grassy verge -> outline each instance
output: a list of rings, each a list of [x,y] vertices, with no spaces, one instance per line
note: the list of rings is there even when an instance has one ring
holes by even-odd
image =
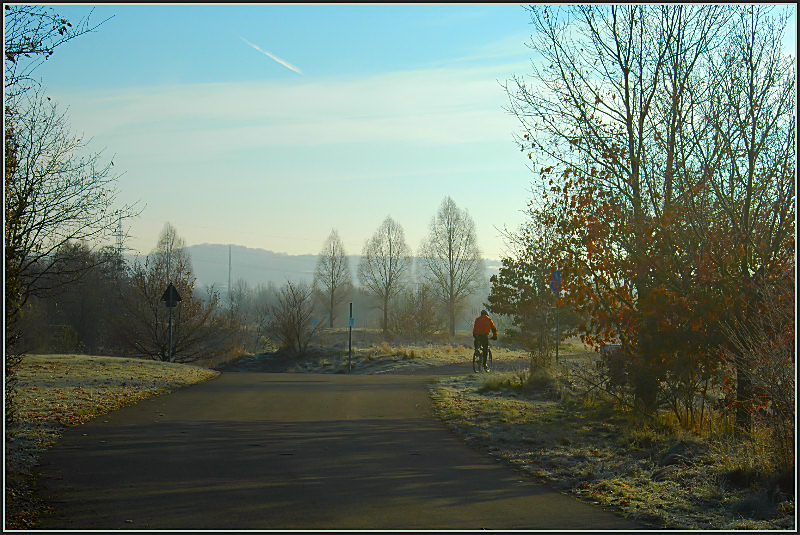
[[[34,529],[44,504],[38,502],[33,491],[35,483],[31,471],[45,450],[57,441],[66,426],[79,425],[101,415],[142,399],[214,377],[218,372],[194,366],[137,359],[80,355],[31,355],[24,358],[18,372],[15,386],[18,412],[17,422],[6,429],[5,446],[5,529]]]
[[[680,529],[720,529],[793,530],[795,526],[794,498],[782,494],[774,481],[759,481],[730,467],[730,451],[723,444],[704,441],[687,434],[661,433],[632,425],[628,418],[606,403],[588,404],[572,400],[561,391],[557,381],[543,372],[530,377],[526,371],[446,378],[431,386],[431,393],[438,415],[467,442],[548,484],[587,501],[607,507],[655,528]]]
[[[471,354],[471,349],[459,344],[431,345],[422,346],[400,345],[393,345],[387,342],[382,342],[359,348],[354,348],[350,357],[350,364],[354,373],[381,373],[452,364],[465,363]],[[341,351],[329,351],[321,357],[308,359],[298,365],[291,371],[307,371],[340,373],[347,370],[348,362],[348,353],[346,349]]]
[[[301,357],[282,353],[278,351],[243,356],[219,366],[220,370],[258,371],[308,373],[347,373],[349,359],[352,373],[361,374],[405,373],[423,369],[453,365],[471,365],[473,348],[458,343],[418,345],[398,344],[379,342],[360,347],[354,347],[349,358],[347,348],[317,346],[310,348],[307,354]],[[493,347],[494,362],[496,366],[508,368],[525,367],[528,359],[523,352],[499,347]]]

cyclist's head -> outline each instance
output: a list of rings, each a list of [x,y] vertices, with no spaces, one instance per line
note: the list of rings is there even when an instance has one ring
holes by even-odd
[[[480,313],[483,317],[484,316],[488,315],[487,311],[484,309],[483,310],[482,309]]]

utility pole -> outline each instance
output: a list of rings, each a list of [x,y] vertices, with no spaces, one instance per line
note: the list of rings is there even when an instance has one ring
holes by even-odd
[[[118,222],[116,236],[116,245],[118,257],[122,258],[124,244],[124,240],[122,220],[122,216],[120,214],[118,217]]]
[[[232,301],[231,278],[231,264],[232,266],[231,257],[232,259],[231,250],[231,244],[229,244],[229,258],[228,281],[228,286],[227,284],[228,292],[228,301],[229,307],[232,307]]]
[[[123,227],[122,217],[121,213],[118,217],[118,223],[116,233],[116,248],[117,254],[116,263],[115,267],[120,270],[124,267],[125,263],[123,258],[123,254],[125,249],[124,244],[125,237]]]

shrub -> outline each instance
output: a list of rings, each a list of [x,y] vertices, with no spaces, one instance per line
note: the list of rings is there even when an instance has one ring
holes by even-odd
[[[269,331],[275,334],[279,341],[281,347],[301,355],[305,353],[309,344],[320,327],[320,324],[313,321],[313,291],[310,285],[304,282],[296,283],[289,281],[277,292],[277,298],[275,303],[269,307]]]
[[[559,378],[552,368],[542,368],[535,370],[527,370],[508,372],[493,373],[486,376],[478,388],[478,392],[495,391],[522,392],[550,399],[558,399],[562,397],[562,391]]]
[[[777,470],[793,469],[795,454],[795,397],[796,393],[795,372],[795,351],[794,292],[791,284],[783,285],[776,284],[763,290],[758,310],[748,322],[740,322],[725,329],[731,343],[724,350],[731,361],[738,354],[748,355],[748,369],[740,369],[740,373],[746,374],[752,393],[751,399],[747,400],[753,421],[750,438],[754,440],[758,434],[761,440],[755,440],[753,446],[757,448],[769,445],[765,460]]]
[[[425,338],[429,338],[442,328],[444,324],[440,314],[438,305],[429,286],[421,283],[415,290],[406,290],[398,296],[396,305],[389,317],[389,329],[391,333],[410,338],[416,342]]]

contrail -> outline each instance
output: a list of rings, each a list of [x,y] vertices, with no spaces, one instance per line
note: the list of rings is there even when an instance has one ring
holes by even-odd
[[[256,50],[266,55],[275,61],[295,72],[302,75],[302,71],[298,68],[278,57],[274,55],[269,52],[264,50],[240,36],[240,38],[247,44]]]

